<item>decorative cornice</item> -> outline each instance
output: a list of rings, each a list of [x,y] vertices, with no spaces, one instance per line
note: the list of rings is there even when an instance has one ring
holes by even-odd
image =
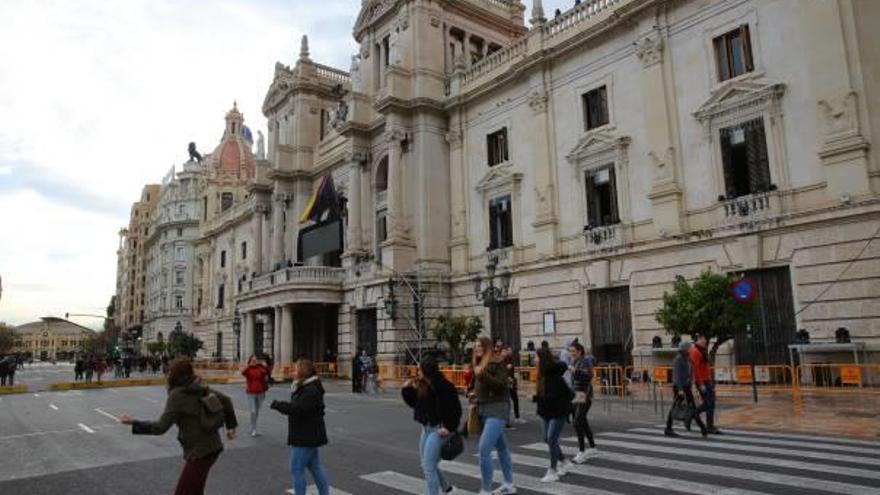
[[[653,34],[648,35],[633,43],[635,48],[635,52],[637,56],[642,62],[644,68],[648,68],[662,62],[663,58],[664,42],[662,35],[659,29],[655,29]]]

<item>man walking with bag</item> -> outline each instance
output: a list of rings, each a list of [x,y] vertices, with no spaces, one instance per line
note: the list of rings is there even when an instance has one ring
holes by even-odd
[[[699,335],[696,340],[695,344],[690,351],[690,359],[693,369],[694,382],[700,392],[702,403],[697,409],[697,414],[705,412],[708,432],[712,434],[721,434],[721,432],[714,424],[715,400],[715,390],[711,367],[708,354],[708,338],[704,335]]]
[[[669,437],[678,437],[679,435],[672,430],[673,419],[679,419],[689,425],[691,420],[696,421],[704,438],[707,436],[707,429],[697,413],[692,390],[692,367],[689,355],[691,348],[691,342],[682,342],[679,346],[679,351],[673,362],[673,392],[675,399],[668,415],[666,427],[664,434]]]

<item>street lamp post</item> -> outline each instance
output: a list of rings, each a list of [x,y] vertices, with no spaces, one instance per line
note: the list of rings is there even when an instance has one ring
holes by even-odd
[[[240,334],[241,328],[241,317],[238,308],[236,308],[234,313],[234,317],[232,323],[233,331],[235,342],[235,360],[240,362],[241,348]]]
[[[394,282],[393,278],[389,278],[388,285],[388,293],[383,299],[383,303],[385,314],[392,320],[396,319],[396,317],[398,302],[395,296],[394,289]]]
[[[500,276],[500,285],[495,286],[495,279],[498,262],[497,258],[491,257],[486,266],[487,278],[485,287],[483,287],[483,282],[481,277],[477,275],[474,281],[475,296],[477,300],[482,301],[485,307],[491,307],[506,299],[508,295],[512,274],[509,269],[505,269]]]

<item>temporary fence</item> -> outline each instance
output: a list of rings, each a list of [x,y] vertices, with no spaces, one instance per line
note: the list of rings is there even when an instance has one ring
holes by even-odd
[[[880,394],[880,365],[874,364],[805,364],[797,367],[795,375],[796,387],[799,393],[806,394],[841,393],[871,394]]]

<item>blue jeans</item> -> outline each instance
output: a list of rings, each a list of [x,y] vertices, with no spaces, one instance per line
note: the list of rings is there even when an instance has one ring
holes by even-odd
[[[261,405],[265,398],[265,392],[260,394],[247,394],[248,403],[249,407],[251,432],[257,432],[257,422]]]
[[[307,467],[312,475],[319,495],[329,495],[329,490],[325,473],[320,463],[318,447],[289,447],[290,455],[290,469],[293,479],[294,495],[306,495],[306,478],[305,471]]]
[[[479,458],[481,474],[481,489],[485,491],[491,491],[493,480],[493,472],[494,468],[491,453],[494,447],[497,451],[503,476],[504,484],[513,485],[512,461],[505,435],[506,419],[494,417],[483,417],[483,430],[479,442]]]
[[[565,418],[552,418],[543,420],[544,432],[544,439],[548,446],[550,456],[551,468],[555,470],[559,461],[565,459],[560,446],[559,440],[562,430],[565,424]]]
[[[439,468],[441,449],[444,439],[439,435],[439,426],[423,426],[419,445],[419,449],[422,469],[425,477],[425,495],[439,495],[442,489],[445,493],[449,486]]]
[[[706,424],[707,428],[712,429],[714,426],[714,417],[716,396],[715,395],[714,384],[709,383],[704,384],[705,392],[700,390],[701,397],[703,402],[697,409],[696,412],[698,414],[702,412],[706,412]]]

